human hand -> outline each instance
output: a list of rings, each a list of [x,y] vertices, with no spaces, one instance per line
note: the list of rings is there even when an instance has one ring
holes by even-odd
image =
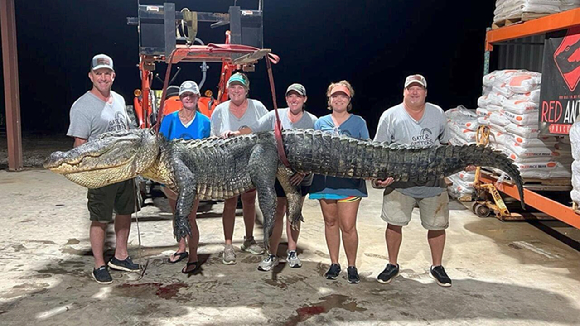
[[[289,180],[291,185],[296,186],[300,184],[304,178],[305,176],[305,174],[298,172],[291,176]]]
[[[236,131],[226,130],[228,131],[224,131],[221,135],[221,138],[228,138],[230,137],[239,135],[239,133],[240,132]]]
[[[477,168],[477,166],[473,165],[468,165],[465,169],[466,172],[471,172],[476,170]]]
[[[372,182],[374,187],[379,188],[385,188],[394,182],[394,180],[391,176],[383,180],[379,179],[374,179]]]

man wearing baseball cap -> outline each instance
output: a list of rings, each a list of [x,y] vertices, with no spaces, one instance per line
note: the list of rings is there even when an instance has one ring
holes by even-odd
[[[115,220],[116,247],[114,256],[108,261],[108,266],[114,269],[131,272],[140,272],[140,266],[132,262],[127,250],[127,243],[130,229],[131,215],[135,210],[135,188],[134,179],[95,189],[88,189],[88,208],[91,222],[90,231],[90,239],[94,260],[94,268],[91,276],[99,283],[104,284],[112,283],[112,279],[104,259],[104,246],[107,224],[113,221],[112,211],[116,212]],[[88,76],[92,83],[92,88],[73,103],[70,112],[70,123],[67,135],[74,138],[74,147],[79,146],[93,139],[102,133],[129,129],[130,123],[127,113],[124,99],[111,89],[115,76],[113,61],[110,57],[104,54],[97,54],[92,59]]]
[[[404,183],[400,182],[394,183],[392,177],[385,180],[374,180],[373,185],[377,187],[388,187],[384,194],[381,218],[387,222],[386,239],[389,261],[386,267],[377,277],[377,281],[381,283],[390,283],[399,273],[399,266],[397,260],[402,238],[402,227],[409,223],[413,209],[417,203],[420,208],[420,215],[422,226],[428,230],[427,236],[432,258],[432,265],[430,269],[430,274],[440,286],[451,287],[451,281],[442,265],[442,259],[446,236],[445,231],[449,224],[449,218],[448,197],[444,181],[440,180],[426,186],[419,186],[410,182]],[[439,106],[426,102],[427,90],[427,83],[424,76],[417,74],[406,77],[403,92],[403,102],[386,110],[382,115],[379,122],[374,140],[379,142],[405,144],[419,147],[434,146],[448,143],[449,135],[446,126],[446,118],[443,111]]]

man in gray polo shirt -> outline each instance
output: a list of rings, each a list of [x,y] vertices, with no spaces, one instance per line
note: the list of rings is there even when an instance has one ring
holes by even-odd
[[[426,186],[419,186],[409,183],[393,183],[392,177],[385,180],[374,180],[373,185],[379,187],[389,187],[385,190],[381,218],[387,222],[386,239],[389,262],[384,270],[376,277],[379,283],[389,283],[399,274],[399,267],[397,259],[402,239],[402,227],[409,223],[414,206],[419,205],[422,226],[428,230],[428,241],[430,246],[433,264],[430,269],[430,275],[442,286],[447,287],[451,286],[451,281],[441,263],[445,242],[445,230],[449,224],[449,213],[448,204],[449,200],[443,179]],[[379,142],[405,144],[421,147],[427,147],[447,143],[449,136],[446,126],[446,118],[442,109],[438,106],[425,101],[427,94],[427,84],[425,78],[420,75],[410,75],[405,80],[402,103],[390,108],[383,113],[380,119],[374,140]]]
[[[90,231],[90,239],[94,260],[94,268],[91,276],[99,283],[104,284],[112,283],[112,279],[104,260],[104,246],[107,224],[113,220],[113,209],[117,213],[115,219],[116,248],[115,254],[108,263],[109,267],[119,270],[133,272],[140,272],[140,266],[132,262],[127,250],[127,245],[131,220],[131,215],[135,210],[135,190],[134,179],[95,189],[88,189],[87,202],[91,222]],[[108,55],[100,54],[93,57],[88,75],[93,85],[91,90],[87,92],[73,103],[70,112],[70,123],[67,135],[74,138],[74,147],[79,146],[106,132],[129,129],[129,123],[124,98],[110,89],[115,78],[112,59]]]

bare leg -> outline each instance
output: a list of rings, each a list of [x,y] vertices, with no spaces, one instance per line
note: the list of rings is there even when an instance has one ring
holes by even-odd
[[[256,191],[252,190],[241,195],[242,204],[243,210],[243,216],[245,227],[245,235],[247,239],[253,237],[253,232],[256,216],[256,210],[255,206],[256,196]]]
[[[199,244],[199,229],[196,220],[197,209],[199,204],[199,200],[195,200],[193,205],[192,210],[188,217],[190,222],[192,235],[188,238],[189,252],[189,258],[188,262],[198,262],[198,256],[197,252]]]
[[[128,256],[127,244],[130,231],[131,219],[131,215],[116,215],[114,226],[115,224],[116,243],[115,258],[122,260],[126,259]]]
[[[225,239],[225,244],[232,244],[233,232],[235,224],[235,213],[237,204],[238,196],[237,196],[224,200],[224,208],[222,221]]]
[[[428,241],[430,246],[433,264],[433,266],[438,266],[442,264],[442,259],[446,238],[446,234],[445,230],[428,230]]]
[[[396,265],[400,247],[402,242],[402,226],[393,225],[388,223],[385,234],[388,254],[389,256],[389,263]]]
[[[332,264],[338,264],[338,260],[340,243],[340,239],[338,217],[338,213],[337,200],[330,200],[323,199],[319,200],[325,223],[325,236],[328,248],[331,261]]]
[[[105,265],[104,256],[104,245],[106,232],[106,228],[107,224],[94,221],[92,220],[89,233],[92,252],[93,252],[95,268],[98,268]]]
[[[337,203],[338,209],[338,223],[341,230],[343,245],[347,258],[348,266],[355,266],[358,246],[358,233],[356,227],[357,214],[360,201],[350,202]]]
[[[285,197],[277,197],[277,201],[275,215],[274,227],[270,239],[269,243],[270,249],[269,247],[270,254],[276,255],[277,251],[281,238],[284,220],[284,216],[286,212],[286,207],[287,201]]]

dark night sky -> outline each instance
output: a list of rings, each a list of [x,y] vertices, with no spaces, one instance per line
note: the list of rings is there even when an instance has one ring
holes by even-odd
[[[428,100],[446,109],[462,104],[474,109],[481,90],[485,28],[490,25],[493,17],[494,1],[420,0],[413,1],[393,0],[291,0],[264,0],[264,45],[282,58],[274,67],[278,104],[284,106],[283,92],[291,82],[304,83],[309,95],[308,110],[319,116],[327,114],[325,92],[329,82],[345,79],[351,82],[355,90],[354,112],[366,118],[372,136],[380,114],[387,108],[402,101],[402,84],[405,76],[416,72],[426,76],[429,86]],[[87,74],[90,58],[96,53],[107,53],[114,59],[117,75],[113,88],[131,104],[133,90],[141,85],[138,72],[138,35],[136,26],[126,26],[126,17],[137,16],[137,0],[78,0],[24,1],[16,0],[16,9],[22,124],[22,131],[65,134],[68,126],[68,112],[73,101],[91,87]],[[265,65],[262,60],[250,77],[252,85],[250,95],[272,107]],[[175,1],[177,10],[186,7],[196,11],[226,12],[234,0]],[[223,43],[225,27],[211,29],[204,23],[197,34],[204,42]],[[186,79],[201,80],[199,63],[180,64],[183,69],[174,84],[178,84]],[[212,63],[204,89],[216,90],[220,65]],[[256,9],[258,0],[240,0],[236,3],[243,8]],[[163,77],[165,68],[159,64],[157,70]],[[3,87],[0,107],[4,114]],[[154,1],[141,1],[142,4],[162,4]],[[153,87],[162,88],[158,81]]]

